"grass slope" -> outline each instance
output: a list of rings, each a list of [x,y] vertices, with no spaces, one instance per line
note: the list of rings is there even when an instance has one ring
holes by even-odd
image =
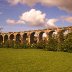
[[[45,51],[38,49],[7,49],[1,48],[0,51],[0,72],[72,72],[72,53],[57,52],[53,52]]]

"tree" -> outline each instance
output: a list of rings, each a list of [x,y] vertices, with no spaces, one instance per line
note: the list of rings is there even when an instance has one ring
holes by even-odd
[[[49,37],[49,39],[46,45],[45,49],[51,51],[57,51],[57,49],[58,41],[53,37]]]
[[[68,52],[72,52],[72,32],[68,34],[65,38],[64,42],[62,46],[63,50]]]

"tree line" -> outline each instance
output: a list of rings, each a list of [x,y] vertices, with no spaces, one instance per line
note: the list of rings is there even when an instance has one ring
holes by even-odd
[[[16,49],[21,48],[27,49],[25,48],[31,48],[42,49],[50,51],[61,51],[68,52],[72,52],[72,32],[70,33],[68,33],[68,34],[64,36],[64,34],[62,33],[58,33],[60,34],[56,37],[52,36],[53,37],[50,36],[48,40],[49,41],[41,40],[40,42],[31,44],[24,43],[18,42],[20,41],[16,42],[18,41],[8,40],[3,43],[4,42],[0,42],[0,48],[18,48]]]

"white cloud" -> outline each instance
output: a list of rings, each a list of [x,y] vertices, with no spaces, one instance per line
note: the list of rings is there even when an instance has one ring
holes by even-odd
[[[60,9],[70,12],[72,12],[72,0],[8,0],[9,3],[13,5],[15,5],[19,3],[22,4],[26,4],[30,6],[32,6],[36,4],[36,3],[40,3],[45,6],[55,6],[59,8]]]
[[[9,4],[10,2],[11,5],[15,5],[19,3],[22,4],[26,4],[30,6],[32,6],[38,2],[38,0],[7,0]]]
[[[33,9],[29,10],[31,11],[24,12],[20,17],[20,20],[22,20],[32,25],[39,25],[44,24],[45,20],[45,18],[46,14],[41,12],[41,11]]]
[[[23,15],[19,16],[19,20],[8,19],[5,21],[9,24],[28,24],[32,26],[32,25],[35,26],[43,26],[48,28],[51,27],[51,28],[56,27],[55,23],[59,20],[55,19],[48,19],[46,18],[46,14],[41,12],[40,10],[32,9],[31,10],[23,13],[21,14]]]
[[[22,20],[19,20],[15,23],[18,24],[24,24],[26,23]]]
[[[57,28],[58,27],[54,24],[59,20],[57,19],[48,19],[47,24],[49,27],[53,27]]]
[[[8,19],[5,21],[9,24],[15,24],[15,20],[9,19]]]
[[[59,8],[60,9],[64,10],[68,12],[72,12],[72,0],[41,0],[43,1],[40,0],[43,5],[50,6],[55,6]]]
[[[24,24],[24,21],[18,20],[18,21],[11,19],[7,19],[6,21],[7,23],[12,25],[15,24]]]
[[[65,17],[64,20],[70,23],[72,23],[72,17],[71,16],[69,17]]]
[[[7,0],[10,4],[14,5],[18,4],[21,0]]]

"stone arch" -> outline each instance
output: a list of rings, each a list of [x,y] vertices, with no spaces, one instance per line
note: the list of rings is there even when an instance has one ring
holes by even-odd
[[[24,33],[23,36],[23,43],[27,43],[27,40],[26,40],[28,37],[27,33]]]
[[[69,33],[71,33],[71,30],[67,29],[66,29],[62,31],[64,36],[65,36]]]
[[[20,38],[21,40],[21,35],[19,34],[17,34],[16,37],[16,42],[21,42],[21,41]]]
[[[39,35],[39,41],[42,41],[43,39],[43,33],[45,32],[40,32]]]
[[[53,30],[48,33],[49,37],[52,37],[53,36],[53,32],[56,32]]]
[[[11,39],[9,40],[13,40],[14,39],[14,35],[12,33],[9,38]]]
[[[0,43],[4,42],[3,41],[3,37],[4,36],[0,35]]]
[[[8,39],[8,35],[5,35],[4,37],[4,41],[5,43]]]
[[[32,32],[30,36],[30,44],[36,43],[35,38],[34,34],[35,36],[35,32]]]
[[[58,33],[56,29],[52,34],[52,36],[54,39],[58,39],[57,38]]]
[[[48,36],[47,32],[44,32],[42,36],[43,37],[43,41],[47,41],[48,40]]]
[[[63,30],[59,30],[58,35],[58,41],[60,42],[64,41],[64,35],[65,29],[61,29]]]

